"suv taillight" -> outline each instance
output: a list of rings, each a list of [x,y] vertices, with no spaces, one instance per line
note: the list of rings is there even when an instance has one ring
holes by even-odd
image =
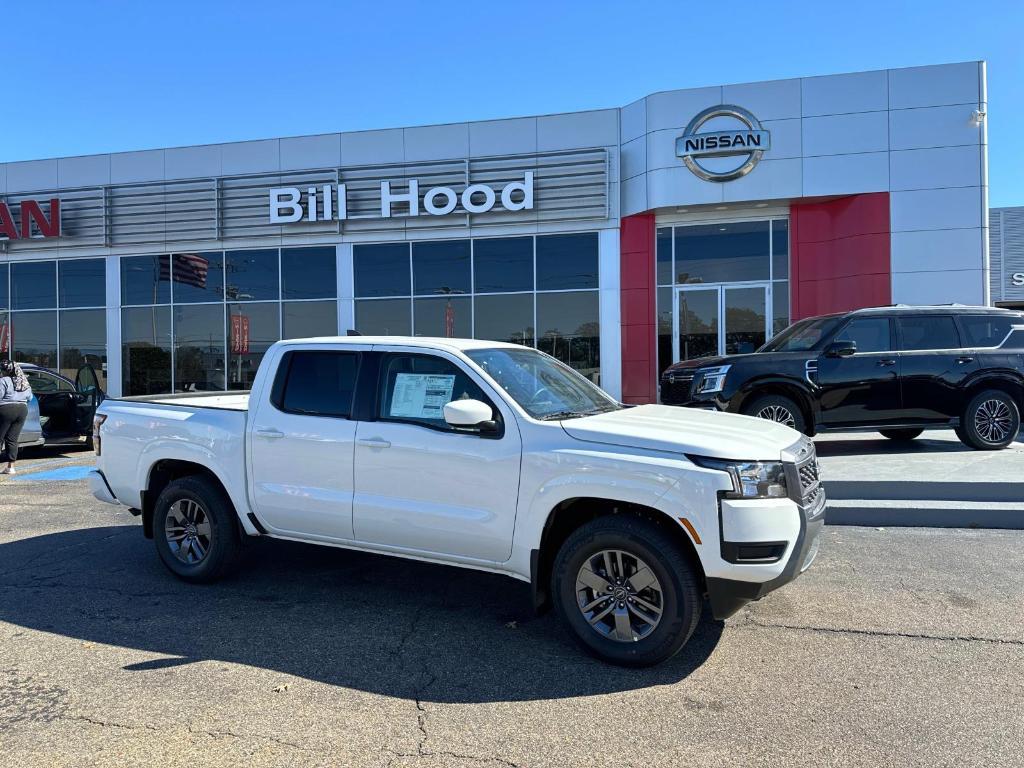
[[[106,414],[95,414],[93,422],[93,445],[95,454],[97,457],[101,455],[101,439],[100,428],[107,418]]]

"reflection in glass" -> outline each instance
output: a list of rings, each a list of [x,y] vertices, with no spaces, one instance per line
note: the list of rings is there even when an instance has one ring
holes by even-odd
[[[228,251],[226,257],[226,271],[225,298],[229,301],[264,300],[279,299],[279,289],[278,251],[274,249],[250,250]]]
[[[772,284],[773,296],[773,336],[779,333],[789,325],[789,285],[788,281],[777,281]]]
[[[474,274],[475,290],[479,293],[533,291],[533,237],[528,237],[480,239],[473,242]]]
[[[283,306],[283,339],[305,338],[323,336],[334,336],[338,334],[338,328],[337,301],[285,302]]]
[[[59,307],[106,307],[105,259],[73,259],[71,260],[62,260],[59,265]]]
[[[719,289],[703,289],[701,290],[683,290],[679,292],[678,302],[679,316],[679,356],[681,360],[687,360],[718,355],[719,297]]]
[[[446,241],[413,243],[412,248],[413,280],[414,293],[418,296],[461,294],[467,294],[471,291],[470,271],[470,240],[452,240]]]
[[[476,296],[474,309],[475,315],[474,334],[475,338],[514,343],[529,346],[534,346],[534,330],[533,326],[534,298],[533,293],[484,296]]]
[[[217,302],[224,301],[224,260],[221,252],[204,252],[202,253],[179,253],[171,255],[171,260],[174,303]]]
[[[18,262],[11,264],[11,287],[12,309],[47,309],[56,307],[56,261],[42,261],[40,262]]]
[[[224,304],[194,305],[174,306],[174,360],[175,370],[174,385],[177,392],[225,390],[224,355]]]
[[[30,363],[52,369],[57,368],[57,314],[54,310],[45,312],[11,312],[12,358],[20,362]]]
[[[302,299],[335,298],[337,294],[336,248],[332,246],[287,248],[281,250],[282,299]]]
[[[6,264],[0,264],[0,309],[9,309],[9,266]]]
[[[672,276],[672,227],[663,227],[657,229],[656,246],[656,251],[657,285],[671,285],[673,281]]]
[[[725,288],[724,293],[725,319],[725,354],[744,354],[753,353],[766,342],[766,289],[759,287],[750,288]]]
[[[787,219],[772,221],[772,249],[773,253],[772,266],[774,280],[785,279],[789,278],[789,223]]]
[[[170,302],[170,255],[160,255],[158,256],[146,256],[124,257],[120,259],[121,273],[122,303],[126,305],[166,304]]]
[[[685,226],[675,228],[675,266],[678,283],[713,283],[735,281],[768,280],[770,276],[769,237],[769,221],[757,221]]]
[[[538,236],[536,244],[536,280],[537,290],[555,290],[598,287],[598,235],[593,233]]]
[[[599,298],[597,290],[558,293],[541,293],[537,295],[537,347],[572,367],[596,384],[600,384],[599,313]]]
[[[408,243],[386,243],[388,244],[353,245],[354,287],[356,297],[396,296],[411,296],[410,275],[410,247]]]
[[[470,297],[448,297],[418,298],[414,300],[414,331],[416,336],[452,338],[472,338],[471,317],[471,309],[472,303]]]
[[[673,310],[672,303],[672,288],[657,288],[656,296],[657,306],[657,344],[658,380],[667,367],[675,362],[672,357],[672,314]]]
[[[411,336],[411,301],[407,299],[378,299],[376,300],[356,300],[355,305],[355,329],[364,335],[382,335]]]
[[[63,311],[59,313],[60,345],[60,372],[74,381],[78,369],[87,363],[93,367],[99,380],[101,389],[106,390],[106,363],[107,359],[106,340],[106,313],[104,309]]]
[[[122,310],[122,380],[123,392],[127,396],[166,393],[171,391],[171,311],[170,306],[126,308]]]
[[[228,305],[227,329],[228,349],[228,388],[234,390],[250,389],[258,367],[265,353],[273,343],[279,340],[280,324],[279,304],[275,302],[262,302],[260,303],[234,303]]]

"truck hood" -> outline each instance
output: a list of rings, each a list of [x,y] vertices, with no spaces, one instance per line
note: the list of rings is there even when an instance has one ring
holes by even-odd
[[[567,434],[580,441],[633,448],[682,453],[724,459],[755,460],[780,460],[782,451],[797,442],[801,436],[797,431],[783,425],[749,416],[660,405],[643,405],[591,416],[562,421],[562,427]]]

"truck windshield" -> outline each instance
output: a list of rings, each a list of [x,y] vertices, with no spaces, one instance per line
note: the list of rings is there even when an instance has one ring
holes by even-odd
[[[602,390],[578,373],[554,358],[533,349],[492,348],[466,351],[467,356],[482,369],[532,417],[543,420],[575,418],[618,409],[622,407]]]
[[[773,338],[758,351],[763,352],[801,352],[813,349],[829,336],[843,317],[823,317],[803,320],[792,325]]]

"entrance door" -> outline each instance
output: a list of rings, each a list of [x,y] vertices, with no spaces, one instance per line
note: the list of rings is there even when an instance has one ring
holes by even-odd
[[[673,354],[676,361],[732,354],[742,354],[754,352],[768,340],[771,323],[771,286],[766,283],[752,284],[684,287],[677,290],[674,310],[677,321],[673,330]]]

